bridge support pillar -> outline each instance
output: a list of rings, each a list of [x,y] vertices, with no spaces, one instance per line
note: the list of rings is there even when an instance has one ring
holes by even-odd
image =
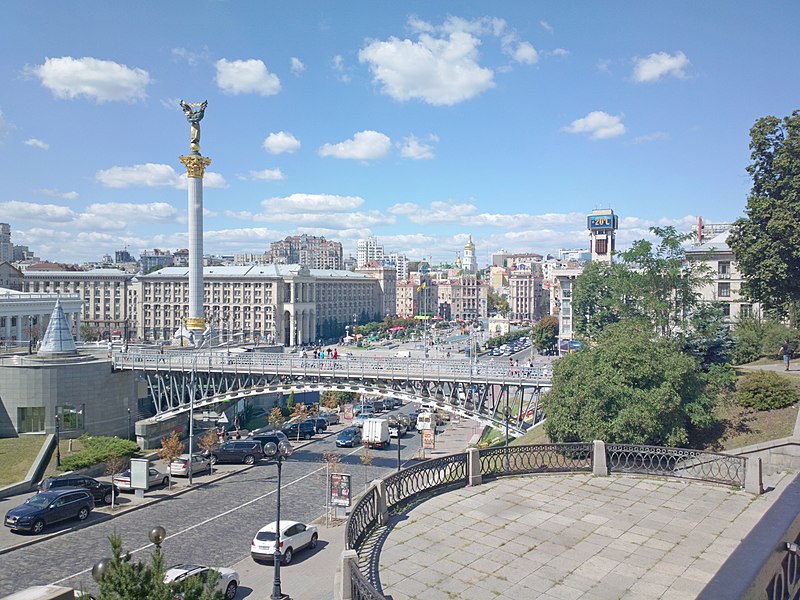
[[[480,456],[478,448],[468,448],[467,453],[468,486],[477,486],[482,484],[482,477],[480,465]]]
[[[745,491],[753,494],[760,495],[764,493],[762,473],[762,459],[758,457],[747,458],[745,470],[745,484],[744,482]]]
[[[358,553],[354,550],[344,550],[340,556],[340,560],[335,579],[336,583],[334,591],[334,600],[352,600],[352,576],[351,572],[358,569]]]
[[[606,455],[605,444],[603,440],[594,440],[593,445],[593,461],[592,468],[593,475],[600,476],[606,476],[609,474]]]

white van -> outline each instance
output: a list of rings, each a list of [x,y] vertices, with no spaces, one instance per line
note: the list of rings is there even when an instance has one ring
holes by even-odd
[[[438,408],[436,402],[430,401],[421,402],[420,409],[421,412],[436,412],[437,408]]]
[[[417,416],[416,427],[419,430],[435,430],[437,425],[437,421],[435,413],[429,412],[422,412]]]
[[[396,352],[395,357],[402,358],[410,358],[411,356],[411,351],[409,350],[401,350]]]

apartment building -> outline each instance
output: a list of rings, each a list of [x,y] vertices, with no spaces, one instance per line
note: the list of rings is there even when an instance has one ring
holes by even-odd
[[[343,251],[341,242],[327,240],[323,237],[313,236],[305,234],[297,236],[289,236],[283,240],[271,243],[271,247],[264,258],[267,263],[282,264],[298,264],[313,269],[326,269],[341,270],[343,266]]]
[[[384,247],[379,245],[376,237],[370,237],[366,239],[359,239],[357,242],[357,254],[356,258],[357,262],[357,267],[361,267],[374,260],[381,261],[384,259]]]
[[[385,262],[371,261],[363,267],[356,268],[355,272],[365,274],[374,279],[378,282],[379,288],[375,289],[374,293],[378,293],[379,297],[374,298],[373,302],[379,309],[379,314],[383,316],[394,316],[396,313],[396,303],[397,271],[394,264]]]
[[[543,304],[543,280],[541,264],[535,263],[531,264],[520,263],[510,270],[510,274],[508,278],[508,301],[510,310],[509,319],[516,322],[533,322],[538,320],[546,313]]]

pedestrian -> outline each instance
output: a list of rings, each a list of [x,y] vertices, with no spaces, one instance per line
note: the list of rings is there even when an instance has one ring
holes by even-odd
[[[789,340],[786,340],[781,346],[779,350],[779,354],[783,356],[783,360],[786,372],[790,370],[790,361],[794,350],[792,345]]]
[[[334,348],[332,358],[335,360],[339,359],[338,358],[338,352],[336,348]]]

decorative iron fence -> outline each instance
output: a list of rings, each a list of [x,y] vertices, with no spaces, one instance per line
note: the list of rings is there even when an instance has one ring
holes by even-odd
[[[361,571],[357,569],[351,569],[351,598],[354,600],[386,600],[384,596],[374,588]]]
[[[372,529],[377,523],[379,515],[378,490],[374,487],[370,487],[355,505],[347,521],[345,534],[346,536],[346,549],[359,549],[367,536]]]
[[[550,472],[557,472],[592,471],[593,445],[586,443],[567,443],[565,444],[548,444],[517,446],[484,449],[479,451],[480,459],[480,468],[482,477],[489,478],[510,475]]]
[[[429,492],[441,487],[467,485],[467,454],[450,455],[426,461],[391,475],[384,480],[387,499],[387,508],[390,508],[410,497],[423,492]]]
[[[745,483],[746,461],[744,457],[680,448],[618,444],[606,444],[607,463],[609,472],[638,473],[669,476],[678,478],[700,480],[744,487]]]

